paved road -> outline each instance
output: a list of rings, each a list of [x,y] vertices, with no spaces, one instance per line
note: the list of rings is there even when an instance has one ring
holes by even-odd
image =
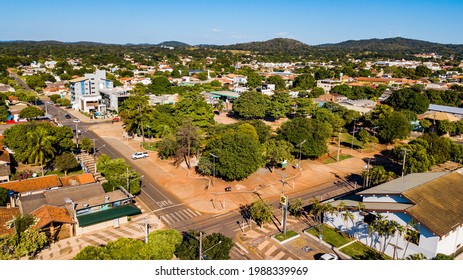
[[[107,137],[100,137],[88,128],[93,124],[87,123],[77,123],[78,129],[82,131],[79,139],[86,137],[95,141],[95,145],[99,150],[100,154],[104,153],[108,155],[112,158],[123,158],[139,173],[144,176],[142,180],[142,189],[141,193],[138,197],[148,209],[147,212],[156,215],[167,227],[176,229],[180,231],[197,230],[201,230],[208,234],[215,232],[219,232],[231,238],[236,240],[237,234],[249,227],[248,221],[244,220],[239,210],[234,210],[227,213],[212,215],[214,214],[201,213],[184,204],[180,199],[173,194],[156,183],[156,176],[162,173],[149,158],[136,160],[131,160],[131,155],[136,151],[118,139]],[[310,192],[303,190],[291,194],[290,199],[301,198],[307,203],[314,197],[324,200],[347,192],[352,191],[353,187],[347,184],[339,185],[328,183],[316,187]],[[49,115],[50,114],[57,118],[57,122],[68,126],[75,130],[74,115],[70,120],[64,117],[68,112],[61,108],[53,106],[48,106]],[[231,252],[233,259],[259,259],[258,255],[237,245]],[[275,197],[269,200],[275,209],[277,209],[279,198]],[[275,217],[281,217],[281,211],[275,210]],[[278,218],[275,219],[279,222]]]

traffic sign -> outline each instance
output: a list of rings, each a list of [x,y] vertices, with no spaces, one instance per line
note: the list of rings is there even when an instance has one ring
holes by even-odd
[[[280,204],[284,205],[285,206],[286,206],[288,201],[287,200],[287,196],[281,195],[280,198]]]

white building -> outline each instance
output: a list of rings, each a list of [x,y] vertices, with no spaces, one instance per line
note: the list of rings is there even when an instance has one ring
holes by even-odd
[[[317,80],[317,87],[321,88],[326,92],[328,92],[333,88],[338,85],[341,85],[341,81],[339,80],[329,79],[326,79],[322,80]]]
[[[413,254],[422,253],[429,259],[440,253],[448,255],[453,255],[462,252],[463,232],[463,179],[462,170],[451,172],[425,173],[411,174],[357,193],[360,197],[365,209],[362,214],[355,210],[359,201],[350,200],[339,200],[332,203],[334,207],[343,201],[354,215],[354,219],[344,219],[343,212],[326,215],[325,222],[355,237],[363,243],[378,250],[384,249],[387,255],[397,258],[404,258]],[[406,230],[402,233],[396,232],[385,239],[376,233],[368,234],[368,224],[379,216],[380,213],[386,220],[395,221],[400,225],[408,228],[409,232],[415,232],[416,236],[414,240],[407,239]]]
[[[85,77],[77,78],[70,81],[70,90],[71,102],[73,109],[83,111],[88,113],[97,111],[98,112],[105,112],[106,109],[104,104],[100,104],[101,98],[100,90],[105,89],[109,89],[113,88],[113,82],[106,79],[106,70],[98,70],[93,74],[85,74]]]

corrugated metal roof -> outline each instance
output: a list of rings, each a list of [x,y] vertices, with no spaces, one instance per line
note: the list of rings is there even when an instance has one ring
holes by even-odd
[[[442,105],[430,104],[428,110],[433,111],[443,112],[447,113],[451,113],[456,114],[463,115],[463,108],[459,108],[455,107],[447,106]]]
[[[448,171],[444,172],[426,173],[413,173],[397,179],[384,183],[372,188],[362,191],[357,194],[361,195],[381,195],[396,194],[400,194],[405,191],[426,183],[442,176],[451,173]]]

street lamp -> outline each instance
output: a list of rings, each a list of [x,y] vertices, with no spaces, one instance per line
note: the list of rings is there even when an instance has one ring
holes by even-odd
[[[299,159],[298,166],[300,169],[301,157],[302,146],[306,141],[306,139],[304,140],[296,146],[299,146],[300,148],[299,155]]]
[[[200,232],[199,243],[199,260],[204,260],[203,256],[205,255],[203,254],[215,247],[222,243],[222,240],[221,240],[216,244],[212,246],[203,252],[202,249],[202,232]]]
[[[78,137],[78,125],[80,122],[80,121],[76,119],[72,122],[74,122],[76,127],[75,133],[76,137],[76,143],[77,149],[79,148]]]
[[[133,178],[129,180],[129,169],[127,166],[126,171],[126,186],[128,194],[130,194],[130,182],[137,179],[142,180],[140,179],[144,178],[144,175],[143,175],[139,177]]]
[[[214,154],[210,153],[210,154],[213,158],[213,178],[214,176],[213,181],[213,185],[215,188],[215,175],[216,177],[215,170],[215,161],[217,157],[218,159],[218,156]]]

